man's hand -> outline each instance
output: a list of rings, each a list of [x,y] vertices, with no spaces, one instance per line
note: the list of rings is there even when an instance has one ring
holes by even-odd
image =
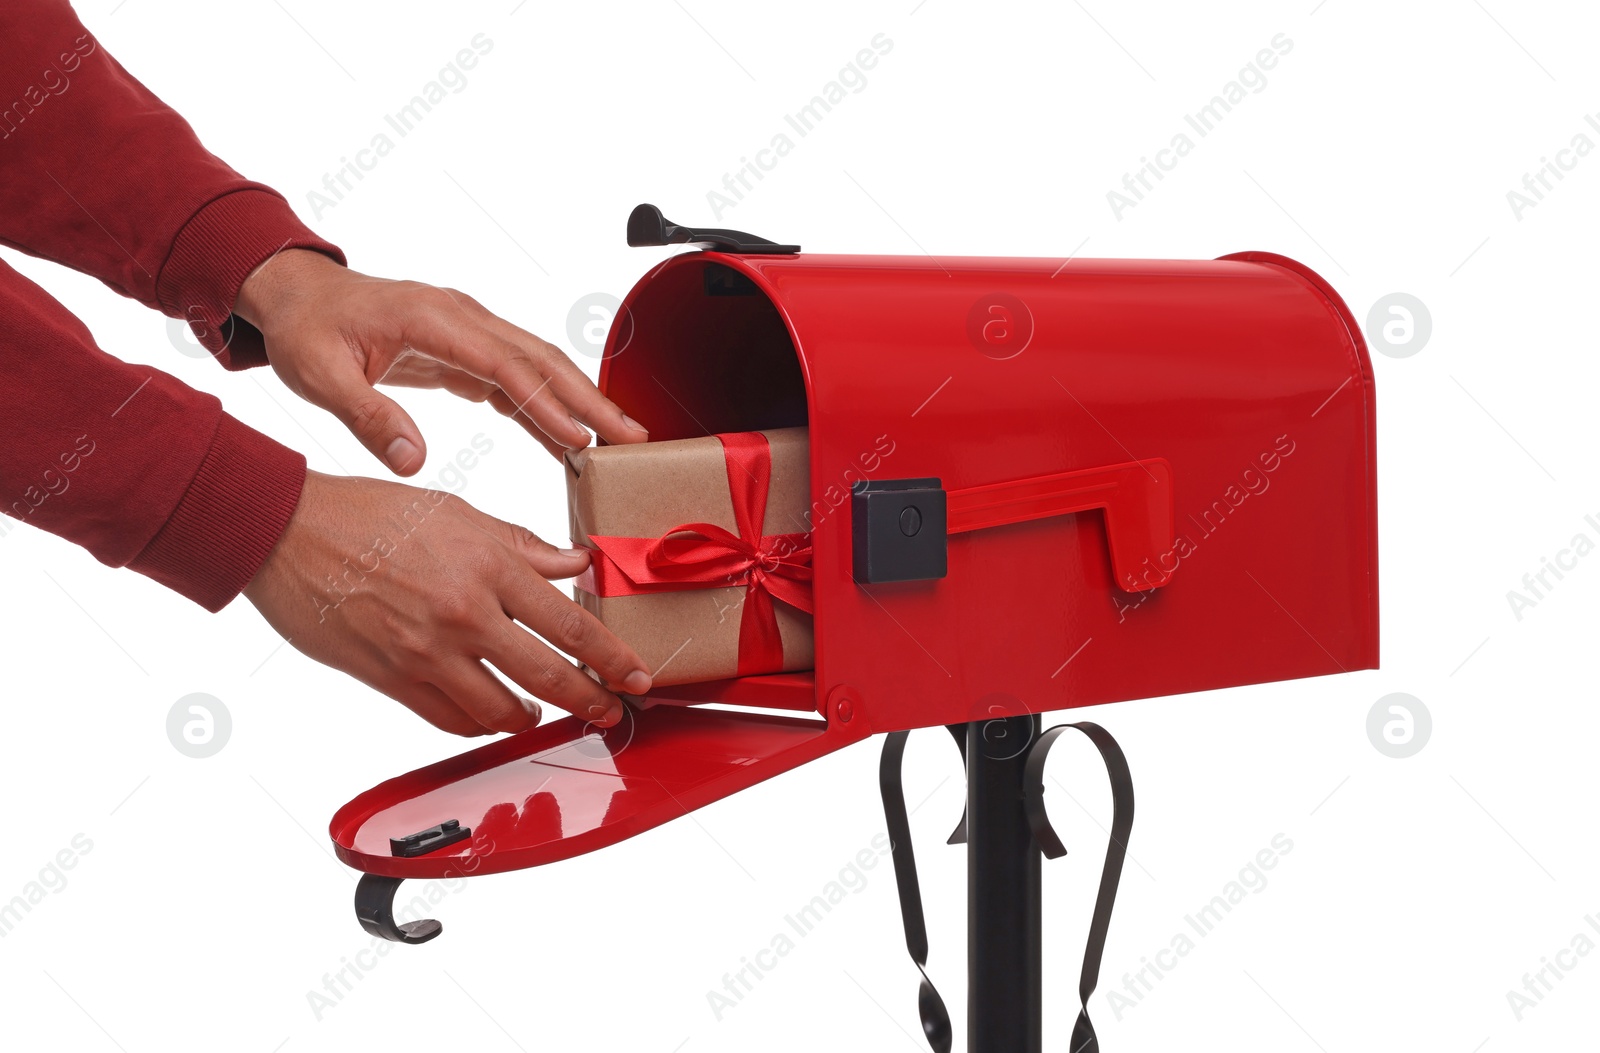
[[[595,431],[612,444],[645,441],[648,432],[602,395],[561,350],[498,317],[464,294],[419,283],[375,278],[345,268],[321,253],[293,248],[275,255],[244,281],[234,306],[235,313],[262,331],[270,364],[284,383],[302,397],[337,416],[369,450],[397,474],[411,476],[423,466],[426,448],[418,426],[397,403],[374,388],[377,383],[445,389],[473,401],[485,401],[516,421],[558,459],[565,449],[587,446]]]
[[[573,576],[589,565],[587,551],[557,549],[522,528],[488,517],[456,497],[395,483],[310,473],[298,507],[280,541],[244,594],[280,634],[306,655],[347,673],[400,702],[443,730],[464,735],[520,731],[539,723],[539,707],[518,697],[485,667],[485,661],[530,694],[604,727],[622,718],[622,702],[613,691],[643,694],[652,682],[641,658],[547,580]],[[604,688],[527,630],[582,660],[606,680]]]

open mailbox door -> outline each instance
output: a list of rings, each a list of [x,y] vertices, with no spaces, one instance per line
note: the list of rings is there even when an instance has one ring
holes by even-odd
[[[679,703],[629,710],[621,724],[609,729],[592,728],[578,717],[566,717],[382,783],[346,804],[334,817],[330,829],[339,859],[365,873],[400,879],[454,877],[501,872],[551,863],[616,843],[862,738],[866,732],[850,733],[848,720],[831,725],[817,718],[695,708]],[[780,695],[785,689],[781,674],[745,691]]]
[[[686,229],[642,205],[629,221],[629,243],[710,246],[665,259],[627,297],[608,338],[600,386],[659,440],[794,426],[809,427],[815,670],[656,690],[622,725],[602,732],[568,717],[380,784],[339,810],[330,829],[340,859],[365,873],[357,912],[370,932],[411,943],[433,937],[437,922],[396,922],[390,904],[400,879],[490,873],[540,865],[608,846],[878,732],[891,734],[884,786],[893,831],[899,743],[909,729],[949,726],[968,759],[973,961],[993,962],[969,989],[971,1049],[1038,1049],[1038,859],[1060,847],[1042,816],[1040,770],[1054,732],[1041,733],[1040,712],[1377,667],[1378,633],[1373,377],[1360,331],[1339,295],[1306,267],[1270,253],[1243,253],[1208,262],[815,255],[736,231]],[[894,849],[913,958],[927,957],[909,843]],[[1103,942],[1121,852],[1114,838],[1094,929]],[[936,994],[921,1005],[930,1043],[948,1049],[948,1021]],[[1092,736],[1110,763],[1131,824],[1131,783],[1115,775],[1121,754],[1094,725],[1076,725]],[[997,726],[1016,748],[995,756],[985,731]]]

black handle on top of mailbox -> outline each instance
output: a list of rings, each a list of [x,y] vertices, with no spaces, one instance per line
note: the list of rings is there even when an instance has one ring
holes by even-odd
[[[674,223],[666,218],[660,209],[652,204],[642,203],[631,212],[627,225],[627,244],[634,247],[680,244],[704,244],[726,252],[742,254],[794,254],[800,252],[800,246],[779,244],[752,234],[733,230],[710,228],[693,228]]]

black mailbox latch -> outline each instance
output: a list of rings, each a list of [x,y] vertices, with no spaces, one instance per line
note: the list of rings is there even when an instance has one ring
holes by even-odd
[[[461,826],[459,820],[451,819],[431,828],[399,838],[390,838],[391,854],[398,857],[414,857],[426,854],[465,839],[471,835],[471,828]]]
[[[941,579],[947,575],[947,499],[939,478],[886,480],[858,480],[852,487],[853,578],[861,584]]]

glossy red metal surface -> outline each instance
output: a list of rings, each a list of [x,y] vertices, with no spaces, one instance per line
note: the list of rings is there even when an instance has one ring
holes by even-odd
[[[816,719],[660,705],[634,714],[617,727],[600,733],[571,716],[384,782],[351,801],[335,815],[329,828],[339,859],[364,872],[393,877],[454,877],[501,872],[549,863],[619,842],[866,736],[841,723],[830,727]],[[470,838],[421,857],[393,857],[389,841],[453,819],[472,829]]]
[[[849,686],[876,732],[1376,667],[1378,657],[1373,385],[1367,350],[1345,304],[1309,269],[1281,257],[1253,252],[1210,262],[830,256],[738,256],[709,252],[674,256],[642,279],[625,301],[630,340],[608,350],[601,386],[659,439],[807,423],[811,432],[818,696]],[[1143,592],[1118,587],[1101,513],[1088,512],[951,535],[947,578],[862,587],[851,579],[849,488],[856,479],[938,477],[950,492],[1154,459],[1170,464],[1177,533],[1148,566],[1166,584]]]
[[[1209,261],[970,259],[809,255],[745,256],[699,251],[669,258],[637,283],[608,345],[601,387],[660,440],[806,424],[810,426],[816,671],[663,689],[623,736],[594,740],[570,717],[378,785],[339,811],[330,827],[340,858],[365,872],[402,878],[495,872],[546,863],[612,844],[872,733],[1376,667],[1378,639],[1373,377],[1360,331],[1336,293],[1300,263],[1258,252]],[[852,579],[850,487],[856,480],[937,477],[951,497],[946,578],[862,586]],[[475,827],[470,841],[412,860],[390,856],[388,841],[451,819]],[[703,702],[822,713],[822,719],[694,709]]]
[[[957,490],[948,494],[948,535],[1099,509],[1103,512],[1113,578],[1124,591],[1139,592],[1165,585],[1172,575],[1158,560],[1174,535],[1174,520],[1171,465],[1160,458],[1101,468],[1095,468]]]

